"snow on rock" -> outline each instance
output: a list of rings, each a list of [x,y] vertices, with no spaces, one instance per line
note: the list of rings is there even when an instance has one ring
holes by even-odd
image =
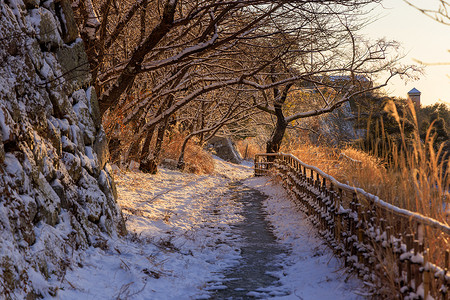
[[[105,137],[98,118],[95,92],[89,86],[90,75],[86,68],[87,62],[82,41],[73,36],[77,32],[70,7],[70,1],[0,0],[0,219],[0,299],[30,299],[55,295],[67,269],[80,260],[84,249],[103,246],[102,241],[126,232],[122,215],[117,203],[115,188],[107,161],[107,146],[104,140],[97,142],[97,137]]]

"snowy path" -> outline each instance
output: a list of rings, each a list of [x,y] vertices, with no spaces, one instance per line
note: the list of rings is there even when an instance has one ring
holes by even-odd
[[[277,299],[359,299],[356,293],[363,288],[362,283],[340,269],[341,265],[318,237],[315,230],[288,199],[283,189],[266,178],[252,178],[252,167],[239,166],[216,160],[216,171],[214,175],[202,176],[182,173],[163,169],[156,175],[148,175],[137,172],[124,173],[116,171],[120,204],[123,209],[130,235],[124,239],[109,239],[105,249],[90,248],[68,273],[61,282],[62,288],[58,293],[58,299],[225,299],[230,296],[234,299],[268,298],[273,296]],[[252,193],[261,198],[258,210],[260,216],[265,215],[277,240],[266,241],[260,264],[248,265],[258,260],[258,256],[250,258],[252,250],[244,229],[247,223],[248,232],[253,232],[250,226],[261,221],[257,215],[252,221],[248,213],[250,207],[256,205],[249,197]],[[260,274],[260,278],[268,278],[259,283],[248,279],[246,284],[238,286],[246,280],[229,280],[243,274],[240,265],[252,268],[253,276]],[[263,239],[262,233],[255,232],[254,237]],[[240,180],[245,186],[235,185],[229,185]],[[267,267],[262,257],[273,264]],[[255,189],[267,195],[266,198]]]
[[[244,186],[240,183],[234,183],[230,185],[230,196],[232,200],[244,204],[241,213],[245,219],[231,227],[242,239],[241,248],[241,257],[239,265],[224,272],[226,276],[220,289],[214,293],[214,298],[227,299],[243,299],[249,296],[261,298],[266,298],[270,296],[289,294],[289,291],[285,290],[280,286],[277,276],[273,276],[274,273],[281,270],[282,266],[282,260],[288,252],[287,248],[278,243],[272,231],[263,208],[263,203],[268,197],[257,190]]]

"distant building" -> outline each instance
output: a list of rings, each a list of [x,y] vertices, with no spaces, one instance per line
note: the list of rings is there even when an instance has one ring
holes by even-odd
[[[415,105],[418,109],[420,106],[420,100],[421,92],[415,88],[412,89],[407,93],[408,97]]]

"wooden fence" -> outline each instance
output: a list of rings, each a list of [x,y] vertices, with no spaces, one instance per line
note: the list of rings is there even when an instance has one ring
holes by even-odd
[[[320,234],[325,238],[339,255],[345,259],[346,264],[355,268],[364,280],[372,282],[389,282],[399,288],[400,298],[417,299],[438,299],[449,300],[450,286],[449,255],[450,227],[438,221],[410,211],[396,207],[361,189],[342,184],[316,167],[305,164],[291,154],[276,153],[278,154],[257,154],[255,158],[255,176],[274,175],[280,177],[285,187],[301,210],[307,214],[319,229]]]

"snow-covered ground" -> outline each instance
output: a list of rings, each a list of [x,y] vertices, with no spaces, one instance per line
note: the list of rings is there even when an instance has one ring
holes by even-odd
[[[240,180],[246,185],[269,195],[265,207],[276,236],[290,251],[283,260],[283,269],[277,274],[284,290],[290,291],[290,295],[278,299],[357,299],[363,287],[361,282],[347,273],[330,251],[317,236],[316,232],[301,213],[297,211],[282,188],[268,178],[252,178],[253,170],[250,165],[235,165],[216,159],[216,172],[211,175],[194,175],[163,169],[156,175],[150,175],[135,171],[123,172],[115,168],[119,199],[130,234],[126,238],[114,240],[109,238],[104,248],[89,248],[79,266],[68,271],[61,283],[62,288],[56,297],[60,299],[208,299],[215,289],[223,288],[224,271],[239,264],[241,237],[233,231],[233,225],[243,220],[241,204],[234,202],[227,192],[229,182]],[[260,291],[267,291],[267,287],[261,287]]]
[[[284,243],[291,249],[289,256],[285,259],[283,269],[278,276],[285,289],[289,290],[293,294],[279,299],[363,299],[360,295],[364,295],[362,282],[353,274],[349,274],[340,261],[334,256],[331,250],[318,235],[317,231],[308,220],[303,213],[299,212],[282,187],[266,177],[257,177],[245,180],[246,185],[259,190],[269,196],[265,206],[269,220],[273,226],[274,233],[280,243]]]

